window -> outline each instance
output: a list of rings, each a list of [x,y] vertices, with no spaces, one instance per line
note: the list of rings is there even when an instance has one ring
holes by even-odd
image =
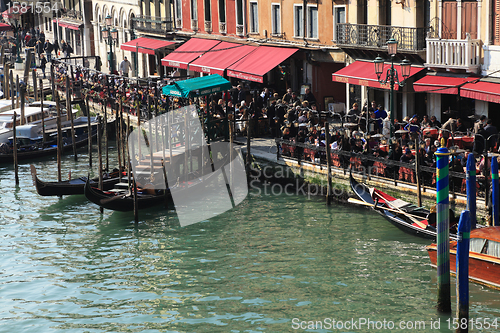
[[[304,23],[303,6],[301,5],[294,5],[294,37],[304,37]]]
[[[204,3],[205,17],[205,21],[211,21],[211,7],[210,0],[205,0]]]
[[[182,24],[182,0],[175,0],[174,15],[175,15],[176,25],[177,28],[181,28]]]
[[[281,34],[281,25],[280,8],[280,4],[272,4],[272,34],[276,34],[277,35]]]
[[[334,6],[334,10],[333,39],[335,41],[337,41],[337,35],[339,31],[338,23],[339,24],[346,23],[346,7],[344,6]]]
[[[313,39],[317,39],[318,37],[318,8],[314,6],[308,6],[308,18],[307,37]]]
[[[197,0],[191,0],[191,19],[193,20],[197,20]]]
[[[226,8],[225,0],[219,0],[219,21],[222,22],[226,22],[225,13],[225,6]],[[181,0],[177,0],[179,1]]]
[[[256,2],[250,2],[250,33],[257,33],[259,32],[258,23],[258,3]]]
[[[236,3],[236,24],[241,26],[244,24],[243,13],[243,1],[241,0],[237,0]]]

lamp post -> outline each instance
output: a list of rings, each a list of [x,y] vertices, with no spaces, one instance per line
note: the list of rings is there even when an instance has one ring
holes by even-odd
[[[112,24],[112,17],[108,14],[105,19],[106,23],[106,25],[101,31],[106,44],[109,45],[110,49],[108,57],[109,64],[109,68],[111,73],[115,73],[115,67],[114,60],[113,47],[117,41],[118,36],[118,32],[116,28],[110,28]]]
[[[399,78],[398,73],[394,66],[394,59],[397,53],[397,41],[392,37],[387,43],[388,53],[391,57],[391,67],[387,69],[385,81],[381,79],[384,68],[384,60],[378,55],[374,61],[375,69],[378,81],[382,84],[390,83],[390,112],[391,122],[395,121],[394,120],[394,87],[396,83],[400,86],[403,87],[407,78],[409,77],[411,67],[411,63],[406,59],[400,64],[401,68],[401,73],[403,78],[400,82]],[[390,136],[392,139],[393,133],[393,127],[391,123],[390,130]]]

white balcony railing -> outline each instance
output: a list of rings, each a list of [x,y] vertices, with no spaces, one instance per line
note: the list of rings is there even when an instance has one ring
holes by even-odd
[[[480,39],[470,39],[470,37],[464,40],[453,40],[449,39],[427,38],[426,41],[426,67],[442,68],[449,69],[464,69],[469,72],[477,73],[480,67],[481,43]]]
[[[482,75],[484,76],[488,75],[492,77],[500,78],[500,45],[483,45],[484,55],[484,62],[482,70]]]

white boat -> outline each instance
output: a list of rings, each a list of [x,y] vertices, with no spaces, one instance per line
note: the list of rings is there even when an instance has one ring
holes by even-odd
[[[12,136],[13,119],[14,111],[17,114],[16,119],[16,125],[21,125],[21,108],[5,111],[0,113],[0,143],[8,142],[8,138]],[[40,107],[25,107],[24,114],[24,124],[35,125],[41,128],[42,124],[42,113]],[[51,115],[48,108],[44,108],[44,120],[45,126],[49,126],[56,123],[56,117]]]

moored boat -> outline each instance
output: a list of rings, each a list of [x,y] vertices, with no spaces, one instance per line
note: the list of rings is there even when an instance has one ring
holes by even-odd
[[[400,199],[397,199],[377,189],[367,187],[363,184],[359,183],[350,175],[350,184],[352,189],[360,200],[359,204],[372,207],[377,212],[387,219],[390,223],[407,233],[420,237],[430,239],[436,239],[437,231],[435,226],[436,218],[436,213],[430,211],[426,209],[409,203]],[[450,209],[450,239],[456,239],[456,221],[453,211]],[[350,201],[354,203],[358,203],[354,201]]]
[[[470,236],[469,265],[469,279],[474,282],[488,286],[495,289],[500,289],[500,227],[485,227],[483,228],[475,229],[471,231]],[[456,274],[456,263],[457,241],[450,241],[450,271]],[[437,261],[437,248],[436,244],[432,244],[426,247],[431,261],[431,265],[436,267]]]
[[[38,194],[42,196],[50,196],[73,195],[84,194],[84,188],[87,181],[87,177],[81,177],[59,182],[46,182],[39,179],[34,165],[30,165],[32,178]],[[118,169],[117,171],[112,172],[103,179],[103,189],[106,190],[112,189],[120,180],[118,173]],[[98,178],[89,179],[92,186],[98,186]],[[125,179],[126,175],[122,175],[121,179]]]

